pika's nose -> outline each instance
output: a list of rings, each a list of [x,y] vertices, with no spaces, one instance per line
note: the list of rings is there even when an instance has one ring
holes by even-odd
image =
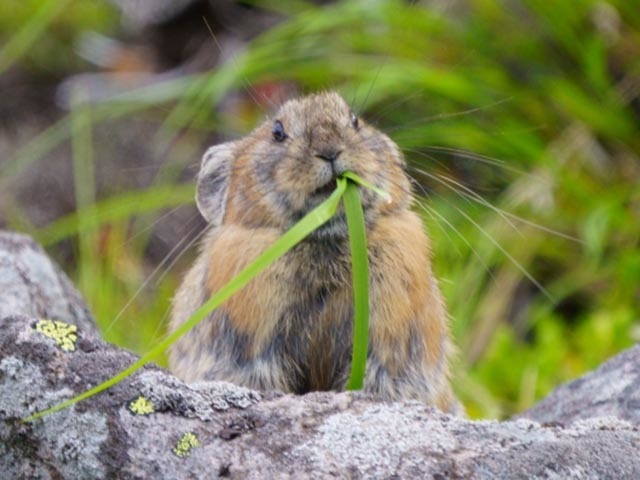
[[[342,152],[341,150],[331,149],[324,149],[315,154],[316,157],[326,161],[329,162],[334,162],[339,156]]]

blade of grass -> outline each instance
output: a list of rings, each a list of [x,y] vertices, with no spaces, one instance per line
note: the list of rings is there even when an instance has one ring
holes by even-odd
[[[0,189],[6,189],[15,179],[14,177],[20,173],[33,163],[48,153],[68,138],[69,135],[71,120],[69,116],[58,121],[21,147],[4,161],[0,169]]]
[[[70,114],[61,118],[18,149],[5,159],[0,167],[0,189],[4,189],[14,180],[14,176],[19,174],[32,164],[40,160],[71,137],[73,124],[73,111]],[[107,102],[103,105],[91,105],[91,121],[93,126],[139,112],[150,106],[144,103],[127,103]]]
[[[87,102],[89,92],[81,84],[73,93],[72,101],[73,109],[71,114],[73,175],[73,179],[76,208],[82,211],[95,202],[95,173],[93,155],[91,112],[90,106]],[[78,238],[80,272],[79,279],[80,290],[86,294],[92,282],[92,270],[91,259],[95,258],[95,238],[91,235],[83,235]],[[95,218],[91,216],[77,216],[77,227],[79,231],[94,231]]]
[[[38,230],[34,234],[39,242],[46,247],[77,233],[84,233],[90,229],[97,228],[103,224],[125,219],[140,214],[187,204],[193,203],[193,186],[189,184],[182,185],[157,186],[145,191],[129,192],[94,203],[79,211],[68,215]],[[90,223],[84,219],[92,219]]]
[[[391,197],[388,192],[382,189],[363,179],[352,172],[345,172],[342,176],[360,185],[372,190],[377,193],[384,198],[387,202],[391,202]]]
[[[15,34],[10,36],[7,42],[0,52],[0,73],[4,72],[8,68],[23,55],[28,51],[31,46],[35,43],[44,30],[55,18],[58,14],[66,8],[70,0],[50,0],[42,3],[40,7],[34,14],[30,20]]]
[[[357,186],[352,182],[348,182],[343,198],[348,228],[352,265],[352,278],[354,301],[354,314],[352,360],[350,375],[346,390],[361,390],[363,385],[368,351],[369,317],[369,274],[365,222]]]
[[[326,222],[333,216],[342,197],[347,187],[347,180],[338,178],[336,189],[329,198],[310,212],[290,229],[261,255],[217,292],[185,322],[151,350],[126,369],[102,383],[72,398],[25,418],[24,422],[30,422],[49,414],[59,411],[105,390],[129,376],[166,350],[170,345],[205,318],[212,311],[247,284],[256,276],[297,244],[313,231]]]

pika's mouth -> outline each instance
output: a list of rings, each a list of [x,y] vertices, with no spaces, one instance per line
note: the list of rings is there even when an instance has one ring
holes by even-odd
[[[323,196],[323,197],[331,194],[336,188],[336,180],[337,179],[333,178],[332,179],[312,192],[311,196]]]

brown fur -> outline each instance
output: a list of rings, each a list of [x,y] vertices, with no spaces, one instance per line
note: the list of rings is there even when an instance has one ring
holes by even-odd
[[[445,307],[430,265],[430,246],[421,221],[409,208],[412,199],[401,153],[388,137],[360,121],[357,129],[345,101],[335,93],[325,93],[287,102],[274,117],[281,122],[288,137],[279,143],[272,136],[273,121],[267,121],[243,140],[213,147],[204,157],[198,185],[198,205],[212,226],[203,244],[200,256],[180,287],[174,302],[172,329],[186,320],[204,301],[243,269],[300,218],[329,195],[327,188],[338,174],[349,170],[391,193],[391,203],[365,189],[360,189],[366,219],[370,273],[370,347],[364,389],[388,400],[417,399],[447,411],[458,411],[458,404],[449,386],[448,359],[452,350]],[[276,389],[298,393],[315,390],[337,390],[345,388],[350,366],[352,323],[351,269],[347,232],[342,211],[338,215],[264,271],[171,348],[170,367],[185,380],[217,379],[231,381],[255,388]],[[317,157],[341,151],[333,162]]]

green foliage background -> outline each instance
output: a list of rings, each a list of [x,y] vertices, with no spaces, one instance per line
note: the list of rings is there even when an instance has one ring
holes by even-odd
[[[69,267],[109,340],[143,353],[162,335],[169,301],[184,265],[177,267],[134,297],[151,271],[144,257],[149,234],[130,232],[139,219],[151,220],[172,206],[192,202],[193,185],[180,184],[169,174],[143,192],[116,192],[112,198],[95,202],[92,132],[125,116],[155,114],[158,136],[146,140],[167,146],[187,129],[194,138],[203,138],[212,130],[240,137],[265,113],[257,110],[232,119],[216,108],[228,93],[271,82],[294,82],[308,92],[332,88],[341,92],[361,115],[391,135],[405,153],[417,184],[417,209],[422,212],[433,243],[435,268],[451,312],[453,331],[461,352],[455,368],[455,386],[471,416],[502,418],[530,406],[559,383],[578,376],[640,338],[640,21],[635,1],[548,0],[454,2],[447,9],[383,0],[377,1],[343,1],[321,7],[301,2],[253,3],[282,12],[287,19],[253,41],[248,48],[214,71],[177,78],[93,106],[79,104],[72,112],[0,164],[0,183],[8,182],[30,164],[43,160],[58,143],[72,141],[77,213],[41,229],[31,229],[8,211],[9,226],[29,231],[50,247],[63,238],[74,238],[79,260]],[[116,16],[105,3],[78,0],[72,3],[86,14],[70,9],[36,15],[55,2],[5,2],[2,7],[0,70],[16,62],[31,69],[76,68],[71,41],[85,29],[113,32]]]

